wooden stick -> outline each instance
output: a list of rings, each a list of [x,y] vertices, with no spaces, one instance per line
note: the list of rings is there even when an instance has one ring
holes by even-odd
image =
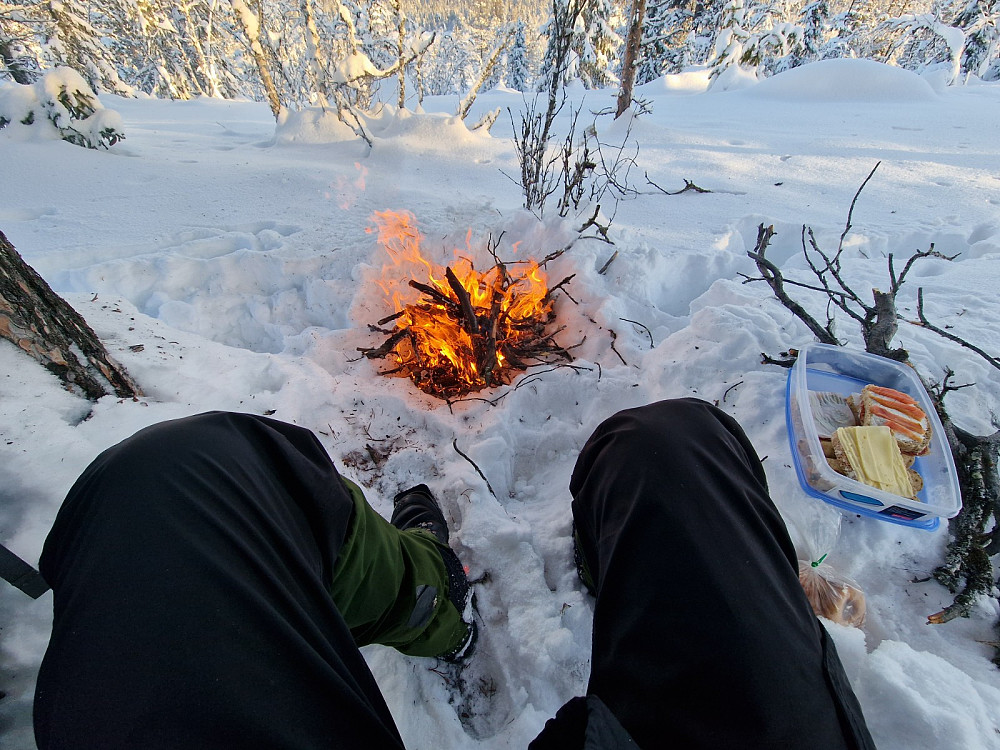
[[[459,304],[467,325],[467,330],[470,335],[478,333],[478,324],[473,306],[469,294],[450,267],[446,267],[446,278],[449,284],[459,301]]]
[[[404,328],[393,333],[379,348],[363,348],[359,347],[357,350],[369,358],[380,358],[386,356],[395,346],[402,339],[409,334],[410,328]]]
[[[409,286],[426,294],[435,300],[445,305],[456,305],[455,301],[439,290],[433,287],[411,279],[408,283]]]

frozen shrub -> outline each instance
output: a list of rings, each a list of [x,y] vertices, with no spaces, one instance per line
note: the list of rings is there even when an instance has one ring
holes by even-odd
[[[47,72],[32,85],[10,84],[0,85],[0,130],[12,123],[32,128],[49,137],[58,137],[71,143],[93,149],[107,149],[124,139],[121,117],[116,111],[105,109],[83,78],[71,68],[61,67]]]

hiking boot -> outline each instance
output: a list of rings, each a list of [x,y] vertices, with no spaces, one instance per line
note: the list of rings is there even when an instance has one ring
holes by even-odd
[[[441,543],[447,545],[449,540],[449,531],[442,511],[438,503],[424,483],[403,491],[396,495],[393,502],[393,511],[391,516],[390,523],[401,531],[413,528],[421,528],[431,532]]]
[[[439,658],[444,661],[451,664],[460,664],[466,661],[473,654],[478,638],[478,627],[473,616],[475,608],[475,596],[470,597],[472,601],[467,618],[464,610],[462,610],[462,620],[467,628],[466,635],[458,647],[447,653],[440,656]]]
[[[390,523],[401,531],[414,528],[428,530],[443,546],[439,547],[448,578],[448,598],[459,613],[467,628],[467,635],[456,649],[441,657],[444,661],[452,663],[460,662],[470,655],[478,635],[477,627],[472,615],[472,608],[468,608],[471,591],[466,573],[456,553],[448,546],[449,534],[447,524],[440,506],[426,485],[422,484],[398,493],[395,498]]]

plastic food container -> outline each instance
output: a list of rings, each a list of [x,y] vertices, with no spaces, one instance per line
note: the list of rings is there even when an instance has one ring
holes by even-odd
[[[800,349],[795,365],[790,369],[786,392],[786,418],[794,465],[801,484],[807,493],[835,506],[858,514],[908,526],[930,530],[937,528],[941,518],[952,518],[961,510],[961,495],[952,455],[933,405],[912,368],[882,357],[823,344],[811,344]],[[868,384],[889,387],[912,396],[928,416],[932,433],[929,453],[916,458],[913,467],[922,477],[924,486],[914,500],[880,490],[837,473],[828,463],[821,446],[808,392],[834,392],[845,396],[859,392]]]

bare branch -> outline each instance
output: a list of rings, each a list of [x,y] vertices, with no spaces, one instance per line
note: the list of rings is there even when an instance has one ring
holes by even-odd
[[[629,319],[621,318],[619,319],[623,321],[631,323],[640,327],[645,330],[649,337],[651,349],[655,348],[653,337],[651,332],[648,327],[641,323],[637,321]]]
[[[893,255],[889,253],[889,269],[893,292],[894,295],[903,284],[906,276],[916,261],[924,258],[933,257],[945,260],[952,261],[956,259],[960,254],[948,256],[935,250],[935,244],[931,243],[928,250],[924,251],[918,251],[911,256],[907,261],[902,271],[897,278],[894,272],[893,263]]]
[[[453,446],[456,452],[468,462],[470,463],[485,483],[491,495],[495,498],[497,498],[497,496],[486,476],[474,461],[466,454],[459,449],[456,437],[453,441]]]
[[[669,191],[656,183],[649,178],[648,173],[645,173],[647,183],[663,194],[672,196],[679,195],[685,192],[691,191],[703,194],[714,192],[711,190],[702,188],[686,178],[684,180],[685,185],[682,189],[675,191]]]
[[[930,323],[925,317],[923,307],[923,288],[918,288],[918,300],[917,311],[920,324],[925,328],[978,354],[987,362],[995,368],[1000,369],[1000,359],[992,356],[979,347],[972,344],[959,337],[944,330]]]
[[[763,278],[771,288],[774,294],[782,304],[805,324],[822,343],[837,345],[841,344],[829,329],[822,326],[798,303],[793,300],[784,289],[785,280],[779,268],[765,257],[766,249],[775,233],[773,225],[766,227],[761,223],[758,228],[757,242],[753,251],[748,252],[748,256],[754,260]]]
[[[838,259],[843,248],[843,244],[846,237],[852,227],[852,219],[854,208],[861,193],[867,184],[874,175],[882,161],[878,161],[861,185],[855,195],[850,206],[844,231],[841,235],[836,256]]]
[[[599,275],[604,275],[617,257],[619,251],[615,250],[613,254],[609,258],[601,267],[598,272]]]

